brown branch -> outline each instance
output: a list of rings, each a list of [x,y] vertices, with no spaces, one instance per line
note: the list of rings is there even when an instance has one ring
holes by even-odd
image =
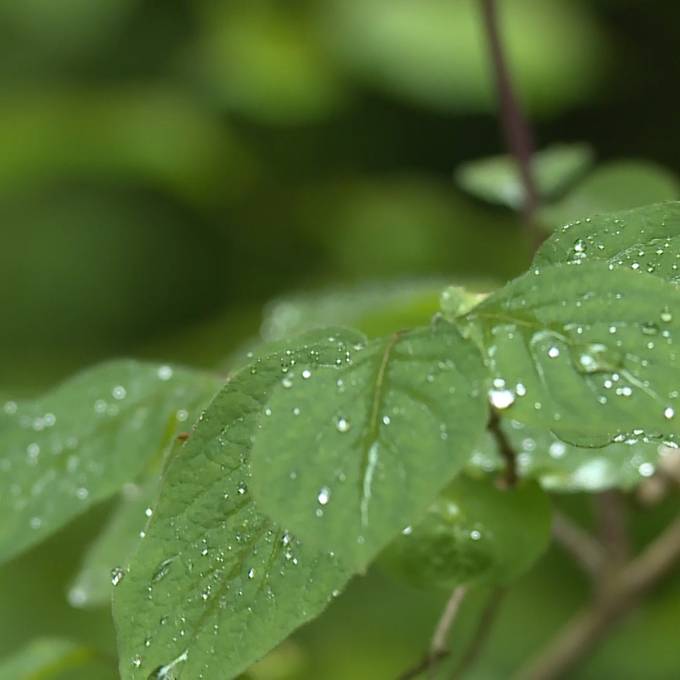
[[[474,664],[478,658],[490,634],[505,593],[503,589],[497,589],[492,593],[488,602],[481,615],[471,640],[463,655],[450,676],[451,680],[455,680],[462,677]]]
[[[527,237],[535,250],[544,239],[544,235],[535,222],[535,214],[539,205],[539,197],[532,168],[533,142],[529,125],[523,113],[515,93],[498,25],[498,14],[496,0],[481,0],[481,7],[485,31],[490,54],[500,111],[501,120],[506,144],[516,163],[523,189],[523,199],[522,210]]]
[[[557,543],[582,567],[584,571],[594,578],[599,574],[605,559],[604,552],[596,539],[566,516],[556,511],[553,516],[552,534]]]
[[[467,592],[467,586],[458,586],[452,591],[434,631],[427,656],[416,666],[408,670],[399,676],[399,680],[410,680],[429,670],[433,670],[435,666],[450,654],[447,645],[448,636]]]
[[[511,488],[517,485],[518,478],[516,454],[512,445],[501,426],[500,416],[496,410],[492,408],[489,423],[487,427],[489,431],[493,436],[499,452],[505,462],[505,470],[503,479],[504,487]]]
[[[680,518],[678,518],[635,559],[614,575],[591,606],[578,613],[535,659],[517,673],[516,678],[523,680],[552,680],[563,677],[583,659],[638,602],[641,596],[664,577],[680,560]]]

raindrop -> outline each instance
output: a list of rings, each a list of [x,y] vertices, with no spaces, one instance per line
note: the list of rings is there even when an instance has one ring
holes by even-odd
[[[654,464],[647,462],[641,464],[638,468],[639,474],[643,477],[651,477],[655,471]]]
[[[670,311],[667,307],[665,307],[660,316],[661,321],[665,323],[670,323],[673,319],[672,315]]]
[[[292,377],[287,375],[282,379],[281,383],[283,387],[287,389],[292,387],[293,386],[293,382]]]
[[[496,408],[502,410],[506,409],[514,403],[515,399],[515,395],[511,390],[505,389],[492,389],[488,392],[490,403]]]
[[[303,379],[307,380],[307,379],[311,378],[312,373],[311,372],[309,369],[304,369],[301,374]]]
[[[171,379],[173,375],[173,369],[167,365],[163,365],[158,368],[157,374],[159,379],[163,381],[167,381]]]
[[[336,429],[341,433],[348,432],[351,426],[349,421],[341,416],[336,419]]]
[[[172,565],[176,558],[174,555],[173,557],[163,560],[157,567],[152,576],[152,582],[158,582],[164,578],[168,573]]]
[[[255,575],[255,570],[254,568],[250,568],[247,573],[248,580],[249,579],[253,579]]]
[[[125,398],[127,394],[125,387],[119,385],[113,388],[112,393],[113,398],[117,400],[121,400]]]
[[[548,349],[548,357],[551,358],[556,358],[560,356],[560,351],[558,347],[553,346]]]
[[[120,584],[125,576],[125,571],[120,567],[116,567],[111,570],[111,582],[114,587]]]
[[[667,407],[664,411],[663,416],[668,420],[670,420],[674,418],[675,414],[675,410],[671,407]]]
[[[317,500],[319,504],[323,506],[327,505],[330,499],[330,495],[331,493],[329,487],[322,487],[319,492],[317,496]]]

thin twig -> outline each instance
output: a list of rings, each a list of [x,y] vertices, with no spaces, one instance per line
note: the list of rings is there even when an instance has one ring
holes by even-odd
[[[498,413],[495,409],[492,409],[488,427],[488,429],[494,438],[499,452],[505,462],[505,469],[503,481],[506,488],[511,488],[517,485],[518,477],[516,455],[514,449],[502,427]]]
[[[434,631],[427,656],[417,665],[400,675],[398,680],[410,680],[435,667],[438,663],[449,655],[447,640],[451,629],[467,592],[467,586],[458,586],[452,592],[447,602]]]
[[[523,189],[523,199],[522,210],[526,232],[532,247],[537,248],[545,237],[535,222],[535,214],[539,204],[539,197],[532,167],[533,142],[530,128],[516,97],[502,42],[498,24],[498,14],[496,0],[481,0],[481,6],[487,40],[489,48],[499,103],[501,120],[506,144],[516,162]]]
[[[662,579],[680,560],[680,518],[678,518],[635,559],[617,575],[612,577],[609,583],[592,605],[577,614],[534,660],[516,674],[516,678],[523,680],[553,680],[563,677],[581,661],[610,631],[613,626],[636,605],[643,594]]]
[[[605,557],[602,548],[596,539],[569,518],[556,511],[553,516],[552,532],[556,542],[560,544],[584,570],[590,576],[594,578],[599,574]]]
[[[621,491],[611,490],[597,494],[594,498],[595,508],[601,545],[604,547],[606,557],[601,576],[607,580],[610,573],[617,570],[628,561],[631,552],[630,539],[628,535],[627,520],[627,509],[625,499]]]
[[[466,650],[450,676],[450,680],[455,680],[464,676],[465,673],[474,665],[490,634],[505,593],[503,589],[496,589],[492,594],[478,621],[477,626]]]

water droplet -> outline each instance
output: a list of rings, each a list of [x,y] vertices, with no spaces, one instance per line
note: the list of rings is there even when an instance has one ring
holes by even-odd
[[[163,381],[167,381],[171,379],[173,375],[173,369],[167,365],[163,365],[158,368],[157,374],[159,379]]]
[[[329,487],[322,487],[319,492],[317,496],[317,500],[319,504],[323,506],[327,505],[330,499],[331,493]]]
[[[111,582],[114,587],[120,584],[125,576],[125,571],[120,567],[116,567],[111,570]]]
[[[664,411],[663,415],[666,419],[670,420],[674,418],[675,416],[675,412],[674,408],[670,407],[667,407]]]
[[[311,378],[312,373],[311,372],[309,369],[304,369],[301,374],[303,379],[307,380],[307,379]]]
[[[136,655],[132,660],[131,663],[134,668],[140,668],[142,664],[142,660],[140,656]]]
[[[148,518],[152,517],[153,511],[151,507],[147,507],[144,512],[145,516]]]
[[[391,422],[390,416],[386,415],[384,417],[383,415],[382,421],[385,426],[389,425]]]
[[[250,568],[247,573],[248,580],[249,579],[253,579],[255,575],[255,570],[254,568]]]
[[[566,445],[562,442],[558,441],[554,441],[549,448],[549,453],[551,457],[556,458],[561,458],[566,452]]]
[[[481,539],[481,535],[480,531],[476,530],[472,530],[470,533],[470,538],[475,541],[477,541]]]
[[[292,387],[293,385],[293,381],[291,376],[287,375],[282,379],[281,383],[284,388],[288,389]]]
[[[655,471],[654,464],[647,462],[641,464],[638,468],[639,474],[643,477],[651,477]]]
[[[151,578],[152,582],[158,582],[164,578],[168,573],[173,563],[176,559],[176,556],[174,556],[164,560],[158,565]]]
[[[349,421],[345,418],[340,416],[336,420],[336,428],[339,432],[343,433],[348,432],[351,426]]]
[[[558,347],[552,346],[548,349],[548,357],[551,358],[556,358],[560,356],[560,351]]]
[[[501,410],[509,408],[515,402],[515,395],[510,389],[492,389],[488,392],[490,403],[497,409]]]
[[[673,319],[672,315],[670,311],[666,306],[661,313],[660,316],[661,321],[665,323],[670,323]]]
[[[113,388],[112,393],[113,398],[117,400],[121,400],[125,398],[127,394],[125,387],[119,385]]]

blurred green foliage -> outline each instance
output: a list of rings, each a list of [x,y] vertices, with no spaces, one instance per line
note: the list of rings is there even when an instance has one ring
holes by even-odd
[[[464,194],[451,180],[451,172],[465,161],[503,153],[474,0],[165,0],[6,0],[0,4],[0,394],[31,395],[78,368],[104,358],[131,354],[219,367],[260,330],[262,305],[291,291],[343,290],[353,284],[425,277],[412,306],[414,317],[429,314],[438,282],[494,284],[522,271],[528,261],[515,215]],[[502,17],[514,73],[535,125],[540,148],[558,142],[588,142],[598,159],[645,158],[676,173],[680,170],[680,137],[676,133],[680,5],[594,0],[504,0]],[[317,624],[306,628],[251,672],[255,678],[392,678],[420,656],[446,593],[414,591],[372,572],[352,586]],[[10,653],[39,636],[84,640],[106,654],[114,654],[114,635],[108,610],[81,611],[70,607],[65,595],[81,561],[84,542],[93,538],[112,508],[104,506],[0,570],[0,654]],[[555,550],[509,596],[487,652],[471,678],[499,678],[550,634],[585,597],[586,586]],[[677,674],[677,648],[669,633],[680,621],[677,577],[618,631],[576,678],[639,677],[662,680]],[[571,196],[546,208],[546,222],[677,196],[677,181],[665,170],[634,163],[599,168],[581,180]],[[378,333],[395,320],[347,310],[329,299],[323,322],[353,323]],[[637,537],[649,536],[678,506],[668,504],[641,513],[634,527]],[[467,636],[486,595],[482,590],[465,605],[460,635]],[[273,337],[295,323],[276,315],[277,303],[270,307],[262,330]],[[561,501],[584,514],[584,499],[574,496]],[[314,317],[316,294],[302,298]]]

